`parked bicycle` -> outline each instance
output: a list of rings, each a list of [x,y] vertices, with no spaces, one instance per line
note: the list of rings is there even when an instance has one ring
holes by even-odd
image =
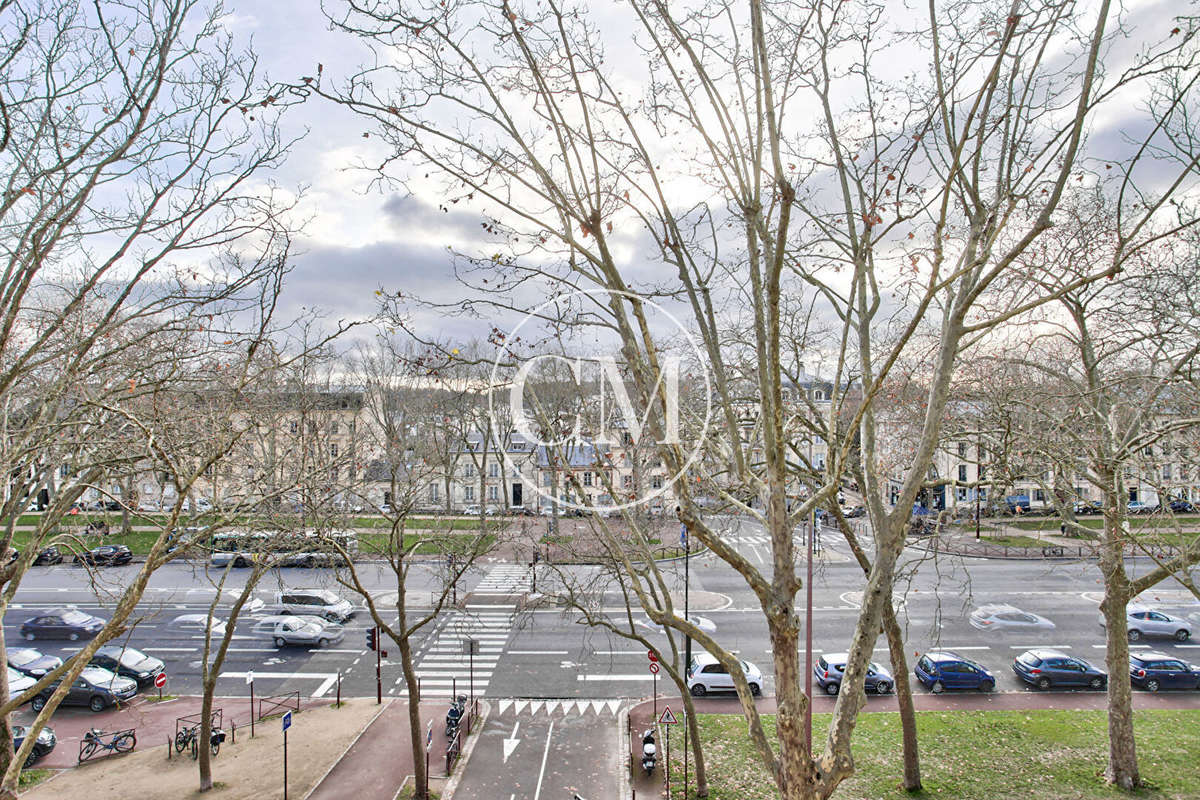
[[[177,753],[182,753],[185,749],[189,749],[193,760],[198,759],[199,753],[198,744],[200,725],[186,727],[177,732],[174,744]],[[217,756],[221,744],[225,739],[225,732],[219,728],[212,728],[209,745],[213,756]]]
[[[118,731],[111,734],[107,734],[99,729],[92,728],[83,736],[79,757],[80,762],[86,761],[101,751],[124,753],[132,751],[136,745],[136,734],[133,729]],[[106,741],[105,736],[110,737]]]

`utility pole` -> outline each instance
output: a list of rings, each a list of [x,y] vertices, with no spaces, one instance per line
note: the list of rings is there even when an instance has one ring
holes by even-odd
[[[811,758],[812,748],[812,682],[813,678],[812,661],[813,592],[812,588],[813,572],[812,564],[813,554],[813,539],[816,533],[816,509],[815,504],[810,512],[810,527],[806,542],[807,557],[805,645],[806,651],[805,690],[808,701],[805,708],[805,734],[807,751]],[[813,435],[810,430],[808,439],[809,465],[813,465]],[[810,481],[809,497],[815,496],[815,481]]]

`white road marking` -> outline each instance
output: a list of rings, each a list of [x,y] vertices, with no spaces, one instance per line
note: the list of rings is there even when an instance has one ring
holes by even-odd
[[[570,651],[546,650],[510,650],[506,652],[509,655],[568,655]]]
[[[550,744],[554,725],[553,719],[548,728],[546,743],[538,779],[533,800],[539,800]]]
[[[1072,649],[1070,645],[1031,645],[1027,646],[1023,645],[1010,645],[1008,649],[1019,650],[1049,649],[1053,650]]]
[[[647,672],[646,674],[638,674],[634,675],[628,674],[615,675],[617,674],[603,675],[577,675],[577,680],[598,682],[609,681],[653,681],[655,676]]]

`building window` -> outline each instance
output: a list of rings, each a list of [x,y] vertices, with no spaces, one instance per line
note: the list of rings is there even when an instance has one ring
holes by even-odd
[[[1034,489],[1034,495],[1033,500],[1036,502],[1045,502],[1045,495],[1043,489]]]
[[[436,483],[431,483],[429,487],[429,496],[432,501],[436,502],[439,500],[440,492],[439,485]]]
[[[583,485],[589,487],[593,485],[593,474],[589,471],[585,471],[583,474]]]
[[[339,422],[335,419],[331,424],[331,434],[335,435],[339,435]]]
[[[331,457],[338,457],[338,445],[335,443],[330,443],[330,453]]]
[[[652,488],[657,489],[661,489],[663,485],[663,480],[661,476],[655,475],[652,479]]]
[[[289,429],[290,433],[294,434],[298,432],[299,428],[299,422],[292,420],[289,425]]]
[[[488,499],[491,501],[498,501],[498,487],[494,486],[488,486]]]
[[[624,488],[629,489],[633,488],[633,476],[628,474],[623,476],[622,483]]]
[[[489,466],[489,477],[495,478],[499,476],[499,464],[496,462],[492,462]]]
[[[968,481],[968,472],[967,465],[961,463],[958,467],[958,481],[964,483]]]
[[[474,487],[470,486],[464,486],[464,499],[468,501],[474,500]]]
[[[961,459],[965,459],[967,456],[967,444],[964,442],[959,442],[957,446],[958,457]]]
[[[968,498],[968,492],[967,488],[963,487],[959,487],[957,490],[957,498],[958,502],[966,502]]]

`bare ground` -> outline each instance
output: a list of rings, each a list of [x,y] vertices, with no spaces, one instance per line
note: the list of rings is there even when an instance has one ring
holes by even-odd
[[[240,729],[236,745],[227,741],[213,763],[214,789],[201,795],[198,791],[198,765],[187,756],[167,758],[165,744],[122,756],[103,758],[66,771],[22,794],[23,800],[100,800],[204,798],[214,800],[254,800],[283,797],[283,736],[278,718],[259,723],[256,737],[250,739],[247,729]],[[341,708],[321,707],[295,714],[288,735],[288,776],[289,798],[303,798],[314,786],[381,709],[374,702],[362,699],[345,702]]]

